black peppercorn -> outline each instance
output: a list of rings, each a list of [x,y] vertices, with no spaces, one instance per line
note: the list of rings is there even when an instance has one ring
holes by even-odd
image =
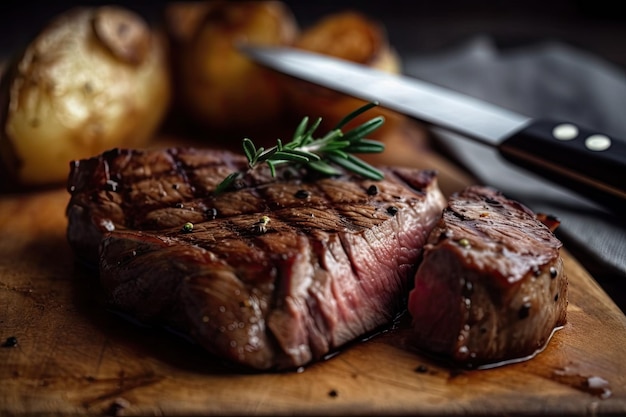
[[[18,344],[18,340],[16,337],[12,336],[10,337],[9,337],[3,342],[1,346],[10,348],[11,347],[16,347]]]
[[[116,398],[110,405],[106,413],[106,415],[111,416],[121,416],[125,414],[124,411],[126,409],[130,406],[130,403],[126,400],[122,398]]]
[[[306,199],[306,198],[310,197],[310,192],[306,190],[302,189],[300,189],[295,193],[295,197],[299,199]]]
[[[213,220],[217,218],[217,209],[213,207],[205,210],[205,215],[206,215],[208,219]]]
[[[377,186],[373,184],[369,186],[367,190],[367,194],[371,196],[377,195],[379,191]]]
[[[387,209],[387,213],[393,216],[397,214],[399,210],[397,207],[393,206],[389,206]]]
[[[525,302],[520,308],[518,314],[519,320],[524,319],[528,317],[530,312],[531,304],[530,302]]]

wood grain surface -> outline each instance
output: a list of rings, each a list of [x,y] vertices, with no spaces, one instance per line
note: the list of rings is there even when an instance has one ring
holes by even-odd
[[[327,360],[293,373],[244,374],[216,361],[195,346],[165,331],[142,327],[105,310],[100,303],[95,273],[75,263],[65,235],[67,223],[64,211],[70,195],[61,187],[50,190],[0,195],[0,341],[6,345],[0,348],[0,416],[54,415],[59,416],[112,415],[490,415],[599,415],[626,414],[626,317],[566,249],[563,254],[570,289],[567,325],[555,334],[545,350],[531,360],[487,370],[461,370],[445,367],[412,350],[407,342],[406,317],[392,329],[349,347]],[[439,169],[441,186],[447,194],[472,181],[471,177],[429,149],[419,137],[408,144],[409,133],[405,132],[389,139],[389,152],[376,162],[405,164]],[[179,143],[174,137],[159,144]]]

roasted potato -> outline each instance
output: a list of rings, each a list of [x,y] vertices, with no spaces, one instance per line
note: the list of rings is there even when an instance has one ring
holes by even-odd
[[[327,15],[303,30],[294,43],[294,47],[344,59],[374,68],[393,73],[401,72],[401,60],[388,41],[385,28],[380,24],[366,15],[353,11],[345,11]],[[284,77],[283,84],[290,103],[289,108],[296,112],[295,117],[323,117],[322,127],[330,129],[347,114],[363,105],[363,101],[306,82]],[[380,108],[376,112],[385,116],[386,122],[372,137],[380,138],[405,118],[391,111]],[[357,118],[348,127],[363,122],[372,117],[372,110]]]
[[[166,28],[172,43],[172,65],[177,96],[177,104],[202,127],[227,137],[241,137],[261,130],[265,127],[275,123],[283,112],[285,101],[276,79],[278,75],[252,62],[237,49],[238,43],[250,43],[266,45],[277,45],[292,44],[300,30],[291,11],[284,3],[276,1],[205,1],[196,3],[173,3],[165,11]]]
[[[142,17],[122,7],[108,6],[96,8],[78,8],[69,10],[54,19],[18,55],[3,77],[0,93],[0,153],[4,167],[17,185],[36,186],[64,182],[68,177],[70,160],[92,156],[112,147],[141,147],[147,143],[164,117],[170,102],[171,89],[164,42]]]

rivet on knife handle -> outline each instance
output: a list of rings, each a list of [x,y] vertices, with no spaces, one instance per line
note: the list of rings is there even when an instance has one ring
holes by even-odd
[[[609,135],[588,129],[576,124],[541,120],[532,122],[500,144],[499,149],[504,158],[520,166],[542,175],[546,178],[580,193],[612,209],[626,210],[626,143]]]

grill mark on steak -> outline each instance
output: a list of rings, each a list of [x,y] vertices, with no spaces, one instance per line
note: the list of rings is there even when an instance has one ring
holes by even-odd
[[[568,283],[560,253],[561,243],[552,232],[551,227],[556,227],[555,220],[536,215],[525,206],[488,187],[473,186],[451,197],[439,223],[433,230],[424,249],[423,260],[415,276],[415,285],[410,294],[408,308],[412,316],[415,345],[420,349],[441,355],[458,364],[474,367],[527,358],[543,349],[556,328],[563,326],[566,321]]]
[[[268,171],[256,170],[246,176],[237,190],[215,195],[212,190],[230,171],[246,169],[246,159],[227,152],[184,149],[146,151],[114,150],[91,159],[73,162],[68,187],[72,197],[68,206],[68,239],[77,256],[99,267],[101,284],[112,306],[146,322],[161,323],[188,335],[216,356],[256,369],[285,369],[303,366],[388,323],[404,309],[410,283],[427,236],[439,218],[445,202],[437,186],[435,172],[398,168],[384,168],[385,180],[377,182],[352,176],[336,178],[312,178],[303,173],[296,175],[278,170],[278,179],[271,178]],[[259,230],[258,222],[263,214],[271,217],[265,231]],[[189,234],[180,229],[188,221],[195,225]],[[379,192],[370,192],[374,184]]]

